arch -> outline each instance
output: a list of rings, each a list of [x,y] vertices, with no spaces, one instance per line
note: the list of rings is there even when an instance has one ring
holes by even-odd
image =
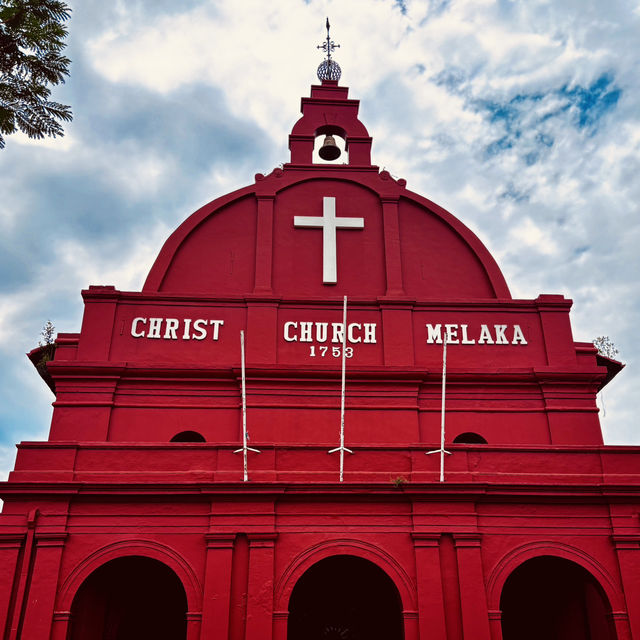
[[[67,632],[67,640],[92,640],[97,637],[113,640],[136,640],[141,637],[168,637],[186,640],[188,624],[188,608],[185,590],[177,574],[162,562],[145,556],[133,555],[116,558],[102,564],[85,579],[77,591],[71,605],[70,614],[71,625]]]
[[[575,563],[587,571],[594,579],[603,591],[610,605],[613,612],[624,611],[624,598],[620,589],[611,576],[603,566],[581,549],[564,543],[549,541],[539,541],[525,544],[512,550],[499,561],[490,574],[487,583],[488,606],[490,610],[498,611],[500,607],[500,599],[505,583],[514,570],[528,560],[544,556],[558,557]]]
[[[590,572],[576,562],[555,556],[545,555],[529,559],[522,563],[512,572],[504,583],[500,602],[502,634],[505,640],[532,640],[544,637],[552,639],[561,638],[568,640],[613,640],[617,638],[611,614],[611,606],[601,586]]]
[[[389,575],[375,563],[357,556],[340,554],[327,557],[314,564],[300,577],[293,590],[289,601],[287,633],[288,640],[335,639],[348,637],[369,638],[381,637],[391,640],[402,640],[404,636],[404,623],[400,595]]]
[[[178,433],[171,438],[169,442],[180,443],[202,443],[207,442],[203,435],[198,432],[191,430],[187,430]]]
[[[164,564],[175,573],[182,584],[186,595],[188,612],[193,613],[202,612],[202,589],[196,574],[192,568],[183,557],[174,550],[154,541],[137,539],[119,541],[105,546],[95,551],[78,564],[69,574],[64,581],[60,590],[59,600],[57,610],[62,611],[70,611],[73,600],[80,587],[89,576],[97,569],[111,560],[124,557],[140,556],[156,560]]]
[[[321,560],[336,555],[346,555],[355,556],[372,562],[388,576],[395,586],[399,594],[402,605],[403,613],[413,612],[417,611],[416,587],[400,564],[389,554],[373,544],[353,539],[338,539],[319,543],[307,549],[294,558],[277,582],[275,590],[275,611],[287,611],[290,598],[294,588],[298,581],[306,571]]]
[[[326,135],[332,135],[341,137],[342,139],[346,141],[347,133],[344,128],[336,125],[329,124],[325,124],[320,126],[315,130],[314,135],[316,137]]]
[[[453,441],[454,444],[488,444],[487,440],[479,434],[474,432],[465,432],[456,436]]]

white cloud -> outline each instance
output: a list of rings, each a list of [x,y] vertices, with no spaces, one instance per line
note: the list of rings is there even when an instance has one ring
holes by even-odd
[[[522,245],[534,248],[540,253],[547,255],[553,254],[558,252],[558,248],[549,232],[544,230],[535,224],[530,218],[526,218],[516,226],[511,228],[510,235],[510,241],[514,243],[516,252]]]
[[[46,137],[42,139],[29,138],[26,134],[19,131],[17,133],[11,136],[11,143],[15,143],[27,146],[36,146],[39,148],[44,148],[53,150],[57,152],[68,152],[73,148],[76,142],[72,135],[66,133],[62,136],[58,136],[55,138],[50,138]]]

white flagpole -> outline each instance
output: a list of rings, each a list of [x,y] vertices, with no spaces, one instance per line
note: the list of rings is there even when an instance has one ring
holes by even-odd
[[[352,453],[354,452],[344,446],[344,425],[345,403],[346,361],[347,331],[347,296],[344,296],[343,313],[342,360],[341,383],[341,403],[340,426],[340,446],[327,452],[329,453],[340,452],[340,482],[343,482],[344,462],[344,452]]]
[[[240,334],[241,350],[241,381],[242,403],[242,420],[243,442],[242,448],[233,452],[236,453],[243,452],[243,481],[248,482],[248,451],[259,453],[261,452],[257,449],[248,447],[248,438],[246,412],[246,384],[245,361],[244,331],[241,330]]]
[[[452,453],[445,450],[445,408],[446,386],[446,369],[447,347],[447,336],[445,331],[443,342],[443,357],[442,380],[442,389],[441,394],[442,398],[441,405],[441,434],[440,447],[439,449],[427,452],[427,455],[434,453],[440,453],[440,482],[444,482],[444,455]]]

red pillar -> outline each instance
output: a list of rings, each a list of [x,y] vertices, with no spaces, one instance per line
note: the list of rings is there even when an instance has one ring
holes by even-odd
[[[419,637],[423,640],[447,640],[442,583],[439,543],[440,538],[439,534],[427,534],[413,533],[416,568],[419,621]]]
[[[57,590],[60,565],[64,544],[67,534],[60,533],[58,534],[41,534],[36,536],[36,548],[31,577],[31,581],[26,600],[26,604],[21,636],[30,640],[49,640],[52,634],[54,609]]]
[[[210,533],[206,535],[207,547],[203,604],[200,638],[210,640],[227,640],[229,629],[231,575],[234,535]]]
[[[463,632],[463,637],[475,640],[490,640],[490,632],[485,583],[484,579],[481,556],[481,538],[476,534],[455,534],[454,538],[458,564],[458,571]]]
[[[277,533],[265,533],[263,534],[248,534],[249,546],[249,570],[247,596],[247,607],[245,640],[271,640],[273,630],[273,594],[274,572],[274,550]]]
[[[622,585],[626,600],[627,610],[627,616],[622,612],[613,611],[613,620],[619,640],[627,640],[640,638],[640,535],[616,535],[614,539],[622,581]]]
[[[0,590],[0,637],[6,637],[5,633],[9,625],[8,616],[12,590],[16,588],[15,576],[16,577],[17,564],[20,548],[24,540],[24,535],[9,534],[0,537],[0,584],[4,585]]]

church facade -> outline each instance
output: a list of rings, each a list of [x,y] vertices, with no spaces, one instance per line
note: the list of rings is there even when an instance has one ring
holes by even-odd
[[[59,333],[52,358],[40,371],[56,395],[49,441],[19,443],[15,468],[0,489],[0,632],[5,640],[120,640],[151,638],[198,640],[463,640],[558,638],[573,640],[640,640],[640,447],[603,446],[595,397],[622,367],[571,336],[570,299],[544,294],[533,300],[513,299],[498,265],[477,237],[451,214],[370,163],[372,139],[358,117],[358,104],[336,80],[323,79],[302,102],[302,116],[289,135],[290,162],[239,190],[212,201],[186,219],[166,241],[139,293],[95,285],[82,292],[85,308],[80,333]],[[345,139],[347,147],[336,163],[318,163],[313,144],[326,136]],[[38,363],[42,349],[29,354]]]

